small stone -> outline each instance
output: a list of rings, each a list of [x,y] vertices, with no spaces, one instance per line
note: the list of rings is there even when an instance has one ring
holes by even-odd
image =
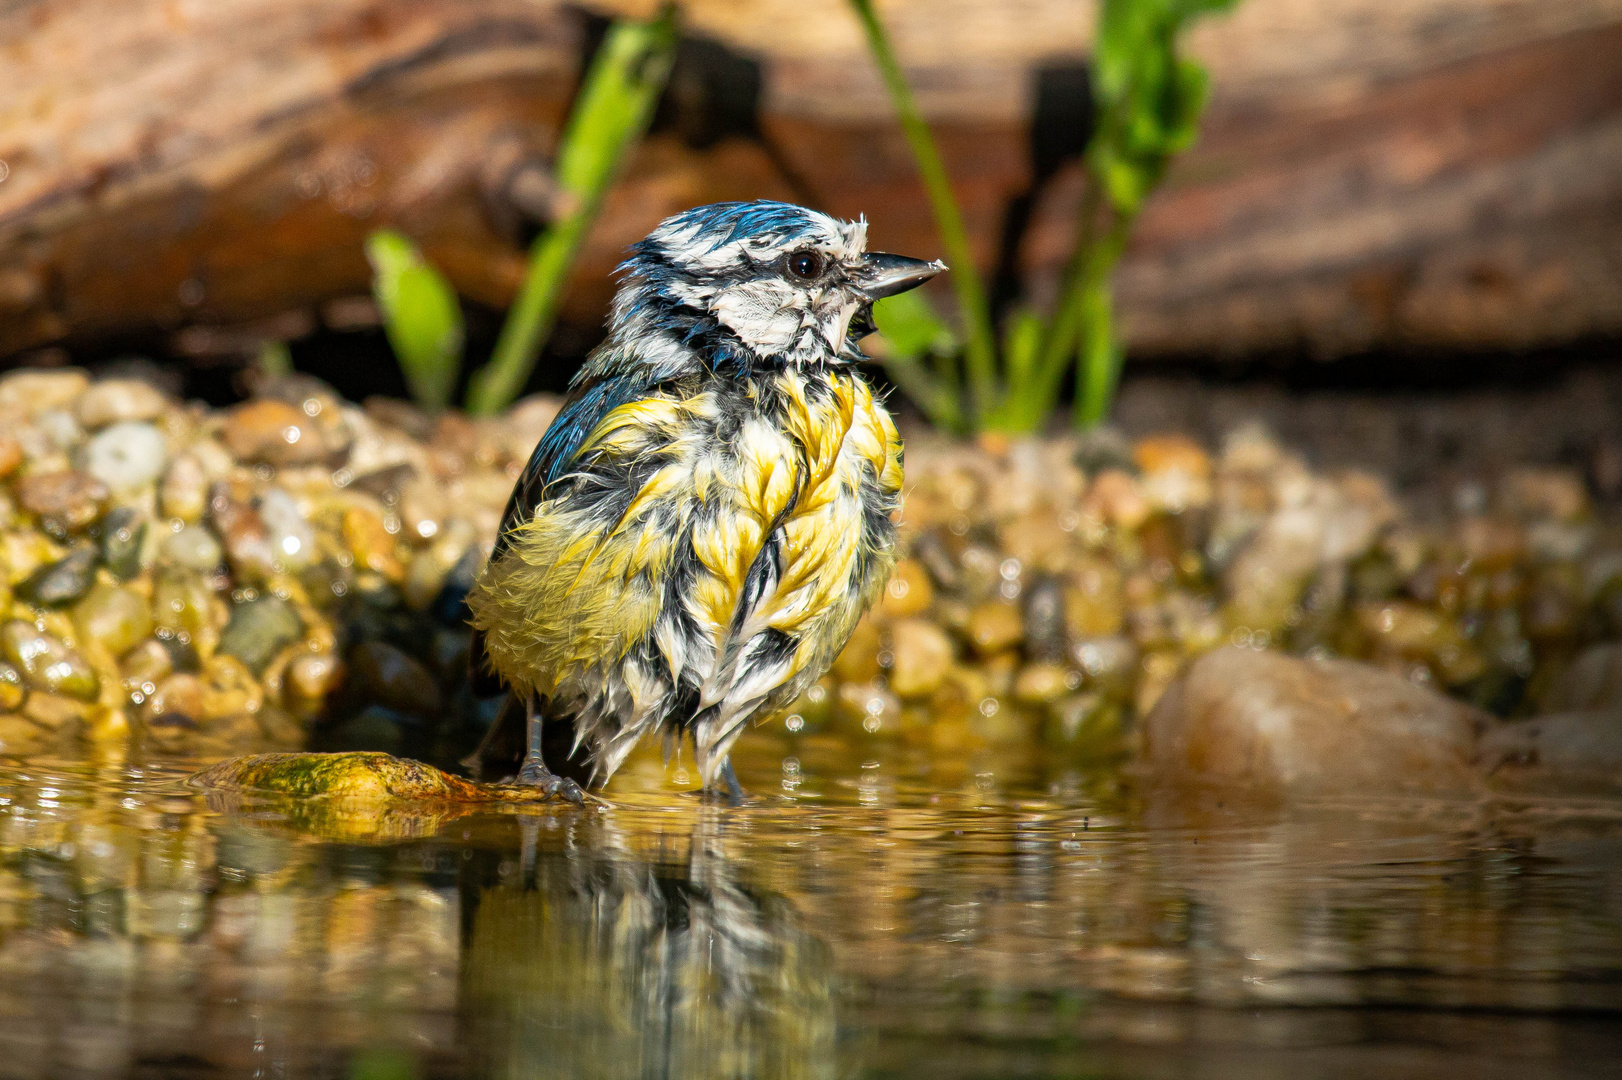
[[[96,584],[76,606],[73,616],[81,641],[97,641],[117,657],[121,657],[150,636],[153,629],[150,605],[146,598],[132,589],[108,584]]]
[[[162,559],[177,565],[204,572],[212,571],[219,566],[223,557],[223,550],[219,542],[207,528],[193,524],[165,536],[159,545],[159,554]]]
[[[878,613],[885,618],[904,618],[922,614],[927,611],[933,599],[933,587],[928,573],[919,561],[910,558],[899,560],[879,600],[877,607]]]
[[[141,553],[145,542],[147,523],[138,511],[131,507],[121,507],[111,512],[103,524],[101,540],[101,556],[110,571],[121,580],[131,580],[141,571]]]
[[[90,715],[90,703],[85,700],[59,694],[36,690],[29,694],[22,711],[24,716],[45,728],[55,731],[84,723]]]
[[[205,720],[218,720],[257,712],[264,702],[264,692],[252,672],[236,657],[222,651],[206,660],[199,676],[202,694],[202,715]]]
[[[161,681],[154,692],[149,695],[144,705],[144,712],[151,719],[167,716],[183,716],[194,722],[204,717],[204,689],[202,681],[196,675],[180,673],[171,675]]]
[[[43,528],[54,536],[63,536],[82,531],[100,518],[109,494],[107,487],[99,479],[73,469],[26,476],[18,485],[19,502],[25,510],[40,517]]]
[[[1024,633],[1022,613],[1016,605],[1000,601],[989,601],[976,606],[970,614],[967,630],[972,647],[980,656],[990,656],[1020,643]]]
[[[112,425],[89,440],[82,450],[83,469],[107,486],[114,495],[129,495],[140,491],[156,482],[162,474],[167,461],[167,446],[161,433],[150,423],[128,421]]]
[[[1073,570],[1070,579],[1072,586],[1065,592],[1065,615],[1067,631],[1072,638],[1106,637],[1118,634],[1124,624],[1125,610],[1121,573],[1115,565],[1102,558],[1088,558]]]
[[[71,406],[85,391],[89,385],[89,379],[85,372],[75,369],[42,370],[38,369],[24,369],[11,372],[0,378],[0,409],[17,410],[32,415],[48,410]]]
[[[149,682],[154,688],[173,672],[173,661],[169,651],[162,642],[149,638],[126,654],[120,662],[120,671],[127,688],[138,689]]]
[[[917,618],[903,618],[890,624],[892,662],[889,673],[890,687],[903,700],[915,700],[929,697],[940,687],[954,661],[956,650],[951,638],[933,623]]]
[[[192,523],[200,521],[208,508],[208,479],[203,465],[196,455],[182,452],[171,462],[159,487],[160,509],[166,517]]]
[[[66,695],[87,702],[97,699],[100,687],[97,673],[82,656],[53,635],[38,630],[33,624],[19,620],[11,620],[0,627],[0,653],[22,673],[29,685],[39,690]]]
[[[345,511],[342,522],[343,538],[359,568],[371,570],[396,583],[403,581],[406,569],[395,556],[395,541],[382,520],[365,508],[352,507]]]
[[[278,562],[288,569],[295,570],[309,564],[315,552],[315,534],[293,497],[282,489],[271,486],[260,493],[257,509],[267,531],[267,538]]]
[[[881,669],[879,658],[882,645],[880,632],[871,618],[864,616],[857,624],[843,649],[830,667],[833,674],[839,681],[849,683],[866,682],[877,676]]]
[[[162,414],[168,403],[166,396],[151,384],[139,379],[105,379],[92,384],[77,401],[76,414],[79,421],[86,429],[94,431],[118,422],[154,420]]]
[[[302,621],[291,604],[273,595],[263,595],[256,599],[235,605],[218,644],[219,652],[237,658],[256,673],[262,672],[276,655],[302,637],[305,629]]]
[[[1146,758],[1160,781],[1174,784],[1228,786],[1279,797],[1370,796],[1398,793],[1476,795],[1483,787],[1474,765],[1476,732],[1490,721],[1484,714],[1385,671],[1350,661],[1305,661],[1249,649],[1223,648],[1200,659],[1161,699],[1143,721]]]
[[[1116,469],[1104,469],[1094,480],[1083,499],[1082,510],[1084,514],[1129,532],[1137,529],[1149,516],[1151,507],[1137,480],[1127,473]]]
[[[288,665],[285,676],[285,684],[291,693],[306,702],[320,702],[343,681],[344,670],[337,657],[329,653],[304,653],[295,657]]]
[[[96,551],[85,544],[76,548],[65,557],[53,563],[41,567],[16,586],[16,595],[41,607],[60,608],[72,605],[87,594],[95,580]]]
[[[13,712],[20,708],[27,694],[27,689],[21,672],[14,666],[8,663],[0,662],[0,711]]]
[[[369,641],[357,645],[349,652],[348,663],[354,680],[369,700],[399,712],[433,718],[442,706],[437,682],[422,664],[398,648],[381,641]]]
[[[237,406],[223,430],[226,447],[240,460],[268,464],[279,467],[316,463],[325,459],[330,452],[319,426],[300,409],[281,401],[270,399],[260,399]]]
[[[241,579],[260,581],[275,573],[280,563],[280,553],[273,547],[268,528],[254,508],[234,498],[227,484],[217,483],[210,493],[210,519],[216,533],[221,537],[232,568]]]
[[[1064,657],[1067,644],[1067,633],[1064,589],[1054,578],[1044,577],[1037,580],[1023,596],[1024,635],[1026,655],[1033,660],[1054,661]]]
[[[32,721],[19,716],[0,715],[0,754],[16,757],[26,757],[37,753],[46,747],[51,739],[51,733]]]
[[[84,439],[84,433],[71,411],[64,409],[53,409],[41,413],[34,419],[34,429],[42,437],[49,452],[61,453],[70,451],[79,445]]]
[[[1081,675],[1057,663],[1038,662],[1026,665],[1017,674],[1012,689],[1013,697],[1022,704],[1035,705],[1046,704],[1057,700],[1080,685]]]
[[[152,602],[153,617],[158,626],[175,634],[183,634],[188,641],[194,641],[208,628],[212,626],[211,611],[214,595],[212,591],[197,572],[177,567],[164,569],[158,576]]]
[[[1139,441],[1134,448],[1134,458],[1142,473],[1142,488],[1145,498],[1156,508],[1176,513],[1210,504],[1212,497],[1212,462],[1202,447],[1186,437],[1174,434],[1149,437]]]

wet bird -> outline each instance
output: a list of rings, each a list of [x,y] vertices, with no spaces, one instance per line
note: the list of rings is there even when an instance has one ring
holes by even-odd
[[[895,560],[895,512],[902,480],[902,445],[892,419],[857,368],[874,301],[918,286],[946,268],[940,263],[866,251],[866,226],[788,204],[762,201],[704,206],[670,217],[630,251],[612,308],[608,336],[573,380],[567,401],[533,452],[508,504],[494,549],[471,594],[474,687],[509,696],[474,760],[484,768],[518,766],[516,781],[579,801],[583,787],[605,783],[644,735],[690,738],[705,790],[737,800],[742,795],[727,755],[746,724],[786,707],[827,669],[889,576]]]

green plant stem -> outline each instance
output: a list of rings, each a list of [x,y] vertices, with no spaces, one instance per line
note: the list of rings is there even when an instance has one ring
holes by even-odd
[[[573,208],[536,238],[530,252],[526,276],[506,320],[489,363],[473,375],[468,392],[467,410],[474,415],[492,415],[509,405],[526,385],[540,350],[552,329],[570,269],[631,146],[644,134],[670,71],[676,39],[675,9],[669,8],[653,22],[617,22],[609,31],[590,68],[563,135],[555,169],[559,187],[576,200]]]
[[[874,57],[894,105],[928,195],[951,270],[951,279],[958,298],[965,335],[965,366],[976,417],[990,417],[998,406],[996,348],[985,291],[974,263],[962,217],[928,125],[920,113],[885,31],[870,0],[849,0],[865,30]]]

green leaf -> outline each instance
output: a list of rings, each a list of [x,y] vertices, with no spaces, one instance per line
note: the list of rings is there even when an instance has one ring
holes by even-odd
[[[373,293],[382,314],[385,331],[415,401],[426,411],[440,411],[448,405],[460,369],[464,336],[463,318],[453,289],[407,237],[393,230],[378,230],[366,239],[366,253],[373,270]]]
[[[916,290],[881,299],[874,305],[873,314],[874,321],[887,346],[899,355],[915,358],[929,353],[950,354],[957,351],[959,344],[955,336],[935,311],[926,297]]]

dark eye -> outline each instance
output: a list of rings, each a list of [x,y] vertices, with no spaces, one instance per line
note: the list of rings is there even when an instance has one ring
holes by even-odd
[[[823,267],[823,262],[821,256],[813,250],[802,250],[791,253],[787,258],[786,265],[789,275],[802,280],[811,280],[819,275]]]

